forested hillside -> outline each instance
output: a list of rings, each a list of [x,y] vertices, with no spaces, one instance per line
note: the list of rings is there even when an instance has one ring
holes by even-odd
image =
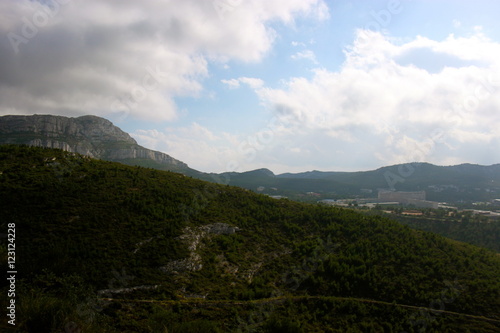
[[[277,200],[242,189],[200,181],[180,174],[101,161],[57,150],[18,146],[0,146],[0,218],[3,234],[10,223],[16,226],[16,329],[21,332],[155,332],[498,332],[500,327],[500,255],[490,251],[410,228],[380,216],[365,216],[351,210]],[[7,267],[7,239],[2,238],[1,267]],[[0,328],[12,328],[4,318]],[[2,293],[6,294],[9,287],[4,279]],[[6,308],[8,300],[2,297],[2,308]]]
[[[482,222],[449,220],[426,218],[411,217],[397,216],[398,221],[415,229],[427,231],[441,235],[446,237],[486,248],[494,251],[500,253],[500,221],[486,221]]]

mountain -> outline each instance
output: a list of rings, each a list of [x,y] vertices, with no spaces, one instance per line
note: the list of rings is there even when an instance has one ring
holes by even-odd
[[[377,170],[361,172],[323,172],[317,171],[293,174],[288,173],[277,176],[283,178],[317,179],[330,180],[361,186],[376,188],[398,187],[401,189],[419,186],[423,187],[435,184],[445,184],[449,185],[458,183],[470,186],[481,186],[500,187],[500,164],[488,166],[469,164],[464,164],[452,166],[438,166],[427,163],[407,163],[379,168]]]
[[[171,172],[134,167],[47,148],[6,145],[0,147],[0,226],[8,235],[0,239],[0,265],[17,271],[2,282],[0,303],[3,310],[15,303],[14,319],[19,332],[345,332],[498,332],[500,327],[500,256],[494,252],[409,228],[384,217],[363,215],[352,210],[273,199],[244,189],[197,180]],[[0,324],[1,329],[11,328],[4,318]]]
[[[249,172],[240,175],[236,174],[231,175],[230,184],[254,189],[260,186],[276,188],[280,191],[297,193],[318,192],[325,196],[339,197],[344,196],[377,196],[378,189],[387,189],[403,191],[417,191],[426,190],[428,200],[453,202],[464,201],[487,201],[500,196],[500,164],[486,166],[467,164],[452,166],[438,166],[427,163],[409,163],[380,168],[376,170],[360,172],[329,172],[313,171],[294,174],[290,173],[268,176],[260,174],[252,179]]]
[[[20,144],[61,149],[100,159],[128,164],[154,168],[162,170],[170,170],[188,174],[197,174],[198,172],[190,168],[184,163],[166,154],[148,149],[141,146],[131,137],[106,119],[94,116],[86,116],[71,118],[61,116],[45,115],[21,116],[9,115],[0,117],[0,144]]]
[[[222,174],[229,185],[241,187],[271,195],[276,194],[284,195],[296,199],[300,199],[299,195],[310,192],[319,192],[325,194],[346,194],[346,195],[359,193],[359,188],[350,184],[343,183],[333,180],[325,179],[293,177],[287,178],[280,175],[275,175],[270,171],[266,169],[257,170],[239,173],[228,173]]]
[[[56,148],[78,153],[95,158],[163,170],[175,171],[200,179],[228,185],[238,186],[270,195],[280,195],[299,200],[316,201],[321,198],[366,197],[376,197],[379,189],[388,189],[404,191],[427,191],[427,200],[456,203],[460,202],[487,201],[500,197],[500,164],[485,166],[466,164],[454,166],[438,166],[427,163],[412,163],[383,167],[376,170],[359,172],[329,172],[313,171],[294,174],[288,173],[277,175],[267,169],[260,169],[241,173],[231,172],[219,174],[208,174],[191,169],[184,163],[166,154],[142,147],[131,137],[106,119],[93,116],[86,116],[75,118],[46,115],[0,117],[0,144],[20,144]]]

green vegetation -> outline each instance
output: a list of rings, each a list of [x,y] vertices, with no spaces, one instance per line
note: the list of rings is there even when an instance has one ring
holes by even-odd
[[[500,330],[500,256],[493,252],[428,233],[414,230],[381,216],[366,216],[352,210],[273,199],[243,189],[200,181],[179,174],[95,160],[58,150],[16,146],[0,146],[0,218],[2,230],[7,230],[8,222],[16,225],[16,267],[19,273],[16,293],[18,328],[19,332],[53,332],[81,329],[85,332],[264,332],[452,332],[456,331],[493,332]],[[2,267],[7,265],[6,247],[2,246],[0,255]],[[7,299],[2,298],[0,305],[5,309]],[[9,288],[4,283],[2,293]]]
[[[467,214],[439,219],[426,217],[411,217],[397,216],[396,219],[403,224],[418,230],[422,230],[434,233],[456,240],[469,243],[474,245],[483,247],[500,253],[500,221],[490,221],[483,216],[479,215],[474,216]]]

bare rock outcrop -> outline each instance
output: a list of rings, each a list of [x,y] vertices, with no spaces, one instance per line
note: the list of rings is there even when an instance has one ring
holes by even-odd
[[[100,159],[138,165],[151,166],[161,169],[182,172],[194,171],[184,163],[164,153],[148,149],[141,146],[128,134],[115,126],[108,120],[95,116],[84,116],[73,118],[50,115],[36,115],[28,116],[9,115],[0,117],[0,144],[19,144],[52,148],[56,148]]]
[[[232,234],[240,230],[238,227],[231,226],[225,223],[215,223],[194,228],[188,227],[184,228],[183,233],[179,238],[185,242],[190,252],[189,257],[169,262],[166,266],[159,267],[162,272],[175,274],[187,271],[198,271],[203,268],[201,256],[197,252],[201,245],[204,239],[217,235],[225,235]]]

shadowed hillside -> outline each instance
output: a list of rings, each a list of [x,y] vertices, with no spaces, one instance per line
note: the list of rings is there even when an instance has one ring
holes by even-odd
[[[195,180],[177,173],[134,167],[98,160],[58,150],[18,146],[0,146],[0,220],[4,231],[9,223],[15,223],[17,279],[16,295],[18,328],[20,332],[50,332],[78,329],[88,332],[332,332],[340,331],[365,332],[444,332],[449,331],[494,332],[500,330],[500,257],[495,253],[428,233],[416,231],[380,216],[365,216],[350,210],[297,203],[286,200],[277,200],[242,189]],[[2,266],[7,267],[6,246],[2,246]]]

